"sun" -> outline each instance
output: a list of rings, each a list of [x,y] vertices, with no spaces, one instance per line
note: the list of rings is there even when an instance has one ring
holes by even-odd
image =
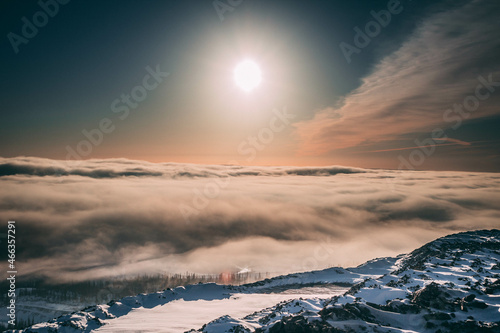
[[[234,78],[237,85],[242,89],[247,92],[249,92],[256,88],[262,81],[262,74],[260,69],[258,65],[253,61],[248,59],[239,63],[234,70]]]

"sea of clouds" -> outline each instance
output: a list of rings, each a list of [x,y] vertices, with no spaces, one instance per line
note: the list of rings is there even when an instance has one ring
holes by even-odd
[[[19,157],[15,158],[0,158],[0,221],[16,220],[17,269],[20,275],[41,274],[56,280],[78,280],[110,276],[164,272],[218,273],[229,270],[236,271],[243,267],[274,274],[319,269],[333,265],[352,266],[377,256],[392,256],[409,251],[437,237],[458,231],[500,227],[500,174],[493,173],[378,170],[336,166],[324,167],[258,167],[164,163],[160,164],[122,159],[75,161],[64,162],[39,158]]]

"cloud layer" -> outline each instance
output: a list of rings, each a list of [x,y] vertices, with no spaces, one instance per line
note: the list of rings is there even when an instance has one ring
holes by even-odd
[[[17,220],[17,259],[20,264],[19,273],[25,275],[34,273],[43,274],[55,279],[81,279],[122,274],[141,274],[151,272],[185,272],[214,273],[248,266],[255,270],[279,273],[321,268],[333,265],[355,265],[374,256],[393,255],[408,251],[438,236],[461,230],[498,227],[500,219],[500,175],[493,173],[432,172],[405,172],[338,167],[316,168],[201,166],[178,164],[162,164],[125,160],[95,160],[80,162],[72,167],[62,162],[35,158],[2,159],[1,165],[17,166],[22,172],[0,177],[0,221]],[[59,176],[48,172],[28,172],[29,167],[35,170],[50,170],[61,163],[65,165]],[[134,175],[126,170],[140,170],[140,174]]]
[[[409,133],[428,133],[437,127],[448,128],[469,119],[488,117],[499,113],[500,88],[498,83],[492,91],[483,86],[479,93],[490,96],[480,102],[478,108],[471,112],[464,109],[464,113],[453,112],[444,117],[446,110],[452,109],[454,104],[462,104],[465,98],[476,93],[476,88],[481,81],[477,77],[482,76],[487,80],[491,76],[492,81],[500,83],[500,66],[497,59],[500,52],[500,31],[498,27],[498,17],[500,13],[500,2],[485,0],[475,0],[462,3],[453,9],[438,12],[425,19],[397,51],[382,59],[375,67],[372,73],[365,78],[360,87],[346,97],[340,107],[332,107],[318,111],[311,120],[300,122],[295,125],[302,142],[300,150],[303,154],[322,154],[333,150],[396,140]]]
[[[39,158],[27,158],[23,157],[5,158],[0,158],[0,176],[22,175],[41,176],[66,176],[73,175],[94,178],[143,177],[148,176],[152,177],[179,178],[185,177],[192,178],[216,177],[267,176],[299,175],[304,176],[319,176],[341,174],[362,173],[367,170],[356,168],[336,166],[328,167],[299,167],[289,168],[276,167],[272,168],[246,167],[236,165],[218,166],[172,163],[162,163],[158,164],[124,159],[88,160],[84,162],[75,160],[62,161]]]

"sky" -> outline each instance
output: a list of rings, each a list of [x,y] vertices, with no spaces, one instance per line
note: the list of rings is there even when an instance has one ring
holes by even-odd
[[[492,0],[456,1],[292,1],[288,0],[154,1],[3,1],[0,7],[0,29],[3,36],[0,57],[2,110],[0,114],[0,156],[7,158],[22,156],[67,160],[122,158],[153,162],[261,166],[321,166],[342,165],[351,167],[421,170],[499,171],[500,79],[500,2]],[[252,59],[262,71],[262,83],[250,92],[243,91],[234,83],[233,72],[239,62]]]

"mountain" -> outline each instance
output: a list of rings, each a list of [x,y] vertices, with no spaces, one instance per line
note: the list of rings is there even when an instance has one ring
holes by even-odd
[[[74,332],[141,331],[172,332],[177,330],[167,328],[166,315],[177,306],[185,305],[182,320],[189,321],[207,314],[195,311],[197,304],[210,313],[207,318],[217,313],[208,311],[217,304],[224,304],[226,313],[188,332],[267,332],[271,333],[292,332],[500,332],[500,230],[481,230],[454,234],[440,238],[421,247],[408,254],[394,258],[379,258],[356,267],[347,269],[336,267],[320,271],[292,274],[240,286],[233,286],[213,284],[199,284],[129,297],[103,305],[94,306],[18,332]],[[235,305],[240,304],[245,310],[250,302],[266,300],[283,299],[278,304],[270,305],[246,315],[229,315]],[[305,292],[312,287],[315,292]],[[345,287],[340,293],[339,286]],[[154,323],[147,327],[147,322]]]

